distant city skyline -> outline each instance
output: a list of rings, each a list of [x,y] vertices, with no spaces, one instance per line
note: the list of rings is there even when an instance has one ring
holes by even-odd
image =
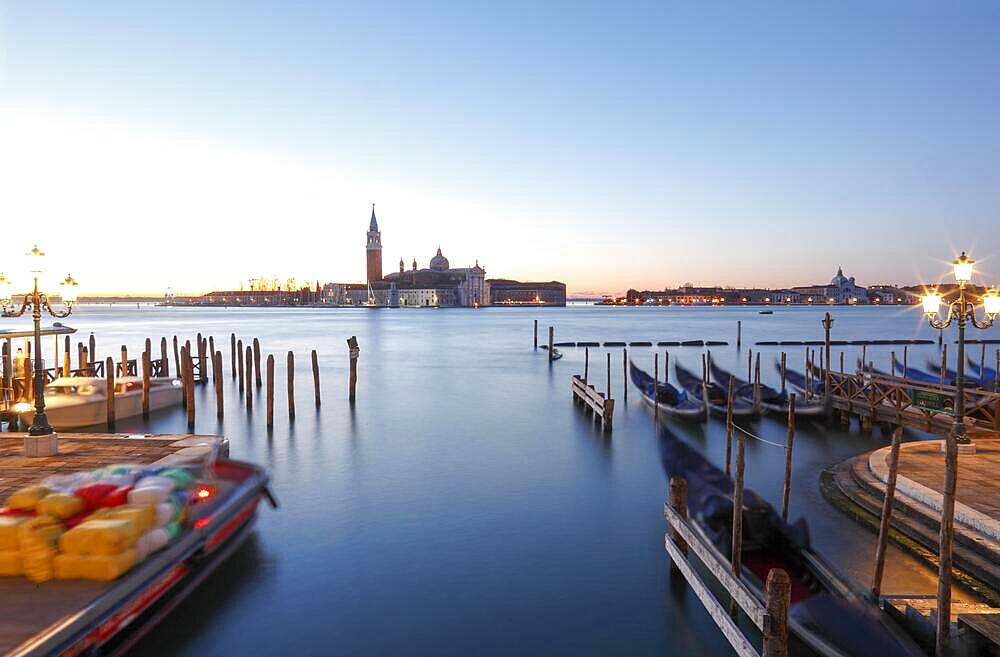
[[[0,249],[0,268],[23,288],[29,284],[17,261],[36,242],[49,253],[52,275],[72,272],[86,293],[197,293],[263,274],[313,281],[365,280],[364,222],[374,201],[384,231],[384,265],[430,257],[440,245],[458,268],[475,263],[521,280],[565,280],[570,295],[603,295],[682,284],[771,287],[823,282],[838,265],[865,284],[945,281],[949,259],[965,248],[979,261],[977,282],[1000,284],[1000,134],[994,126],[1000,111],[1000,49],[992,29],[1000,20],[1000,6],[985,1],[946,7],[893,2],[876,5],[773,3],[719,8],[694,4],[637,8],[611,4],[549,4],[520,7],[445,5],[214,4],[122,5],[55,3],[5,3],[0,8],[0,211],[12,229]]]

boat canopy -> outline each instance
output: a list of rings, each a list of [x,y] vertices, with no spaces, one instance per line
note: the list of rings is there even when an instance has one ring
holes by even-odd
[[[66,335],[75,333],[77,329],[57,323],[56,323],[51,326],[42,326],[40,332],[40,336]],[[34,330],[0,329],[0,340],[8,340],[22,338],[29,338],[34,337]]]

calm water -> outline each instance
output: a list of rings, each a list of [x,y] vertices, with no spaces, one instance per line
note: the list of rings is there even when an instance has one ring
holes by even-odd
[[[245,310],[83,306],[67,322],[79,329],[78,340],[95,331],[100,356],[117,354],[121,343],[138,355],[145,337],[215,335],[224,353],[227,417],[216,422],[212,386],[199,387],[197,432],[227,434],[233,456],[267,465],[282,508],[262,509],[255,537],[136,651],[143,655],[724,655],[730,652],[694,595],[671,581],[662,545],[665,483],[651,416],[634,389],[616,411],[614,434],[607,438],[571,403],[569,376],[582,371],[583,350],[568,348],[552,367],[532,345],[532,320],[556,327],[556,340],[645,340],[722,339],[733,344],[712,351],[717,363],[745,373],[747,348],[756,340],[820,339],[822,308],[779,308],[769,317],[750,309],[608,308],[441,310]],[[817,486],[820,470],[848,456],[886,444],[877,430],[871,437],[801,422],[795,444],[792,516],[808,515],[815,544],[851,578],[863,584],[868,577],[875,538],[825,502]],[[285,351],[294,350],[297,364],[297,419],[288,424],[282,386],[276,400],[275,428],[268,432],[259,391],[251,414],[241,404],[229,372],[229,334],[260,339],[264,353],[276,354],[278,382],[284,380]],[[893,308],[835,308],[834,339],[937,337],[916,312]],[[780,502],[783,450],[753,441],[748,446],[747,483],[773,503]],[[932,590],[933,575],[897,550],[890,557],[886,593]],[[678,427],[679,434],[721,464],[725,433],[716,423]],[[180,410],[118,425],[120,431],[187,432]],[[357,335],[361,348],[358,400],[353,410],[347,403],[347,337]],[[312,347],[320,353],[324,405],[314,410],[308,360]],[[763,438],[784,442],[784,423],[766,417],[749,424]],[[700,348],[673,348],[670,358],[700,369]],[[612,391],[622,398],[621,348],[613,350]],[[778,380],[771,364],[780,348],[762,347],[764,381]],[[603,383],[605,350],[591,350],[592,378]],[[937,357],[937,347],[910,347],[910,364]],[[651,371],[653,348],[633,348],[632,357]],[[887,365],[891,347],[873,347],[869,355]],[[790,364],[802,363],[803,347],[787,347]],[[743,352],[735,347],[736,320],[743,320]]]

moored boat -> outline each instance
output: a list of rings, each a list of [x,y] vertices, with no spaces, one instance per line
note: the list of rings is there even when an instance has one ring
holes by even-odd
[[[748,401],[753,405],[754,391],[754,385],[747,381],[742,380],[717,365],[714,360],[710,360],[710,365],[712,376],[717,383],[728,390],[728,383],[732,376],[734,387],[734,395]],[[780,391],[760,383],[759,388],[759,404],[764,411],[787,413],[789,406],[789,397],[785,391]],[[795,411],[796,415],[807,416],[815,416],[824,413],[825,407],[823,400],[818,398],[808,399],[803,396],[797,395]]]
[[[189,529],[165,547],[116,580],[101,582],[78,580],[54,580],[38,585],[22,578],[0,578],[0,590],[6,594],[0,604],[9,628],[0,637],[0,650],[8,657],[53,657],[67,655],[121,656],[127,653],[141,637],[162,621],[244,542],[251,532],[261,497],[275,504],[268,488],[268,475],[262,468],[248,463],[220,459],[210,465],[217,484],[210,498],[200,503],[201,511]]]
[[[918,646],[883,612],[852,590],[827,562],[811,547],[807,522],[801,518],[791,525],[785,522],[770,504],[748,489],[743,489],[741,578],[758,600],[763,601],[764,582],[770,569],[784,569],[791,581],[791,603],[788,616],[788,626],[793,643],[789,654],[799,654],[795,641],[807,652],[824,657],[916,657],[925,655]],[[663,465],[668,478],[681,477],[688,481],[688,516],[695,531],[728,565],[732,547],[733,483],[728,476],[663,426],[659,442]]]
[[[679,364],[675,362],[675,371],[677,380],[681,387],[691,396],[695,398],[700,398],[707,402],[711,412],[725,416],[727,412],[727,405],[728,391],[717,384],[710,382],[706,384],[699,378]],[[756,411],[751,403],[740,397],[734,397],[732,411],[734,416],[744,417],[754,415]]]
[[[50,423],[56,429],[87,427],[103,423],[107,420],[106,380],[98,377],[60,377],[45,386],[45,410]],[[143,379],[139,377],[124,377],[115,380],[115,419],[121,419],[142,414]],[[150,380],[149,405],[151,411],[167,408],[181,403],[183,391],[180,379],[155,378]],[[13,407],[22,422],[30,424],[34,415],[34,404],[27,402],[21,402]]]
[[[704,403],[698,398],[692,398],[686,391],[678,389],[668,382],[664,381],[654,382],[653,378],[639,368],[630,359],[629,366],[630,378],[646,403],[653,407],[658,407],[660,412],[670,416],[686,419],[700,418],[704,416]]]

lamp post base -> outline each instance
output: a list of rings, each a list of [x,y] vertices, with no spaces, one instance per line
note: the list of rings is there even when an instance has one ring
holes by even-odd
[[[58,454],[58,436],[55,432],[38,436],[24,435],[24,442],[25,456],[30,458],[39,457],[52,456]]]

